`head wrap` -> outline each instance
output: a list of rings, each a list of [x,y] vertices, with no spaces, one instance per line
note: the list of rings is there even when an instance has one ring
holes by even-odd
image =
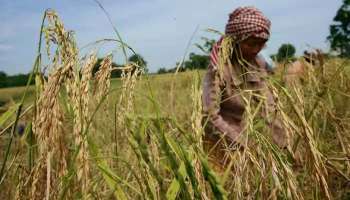
[[[225,34],[233,36],[237,41],[241,41],[248,38],[252,36],[268,40],[270,35],[270,29],[271,23],[269,19],[265,17],[263,13],[254,7],[240,7],[235,10],[229,15],[229,19],[225,30]]]
[[[263,15],[263,13],[254,7],[239,7],[230,14],[228,22],[226,26],[225,33],[226,35],[233,36],[233,41],[239,42],[244,40],[252,36],[268,40],[270,35],[270,29],[271,23],[269,19]],[[219,41],[215,43],[212,49],[210,56],[210,63],[215,69],[218,63],[219,53],[224,37],[221,37]]]

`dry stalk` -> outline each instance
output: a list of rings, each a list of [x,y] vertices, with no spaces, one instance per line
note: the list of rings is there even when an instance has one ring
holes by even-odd
[[[122,136],[126,136],[127,128],[125,123],[126,117],[134,112],[134,105],[135,99],[134,92],[137,80],[137,78],[142,72],[138,66],[133,63],[129,63],[125,68],[125,70],[123,70],[121,81],[122,81],[122,89],[118,102],[115,106],[118,106],[118,109],[115,110],[116,114],[116,126],[119,127],[121,137]],[[119,141],[114,141],[117,142]]]
[[[108,94],[110,86],[110,78],[112,67],[112,55],[108,55],[110,56],[105,57],[102,62],[97,73],[96,72],[94,93],[96,101],[96,102],[100,102],[102,98]]]
[[[63,77],[62,74],[63,68],[59,68],[56,72],[49,76],[48,83],[44,86],[44,90],[38,103],[37,107],[37,116],[33,122],[33,132],[36,136],[39,146],[38,150],[40,158],[39,159],[39,163],[44,162],[36,165],[43,167],[43,168],[38,168],[34,174],[34,181],[32,185],[32,195],[40,194],[44,194],[46,193],[36,192],[36,188],[42,188],[42,182],[38,180],[36,182],[35,180],[40,178],[45,177],[47,183],[56,184],[60,176],[57,174],[62,175],[66,173],[67,167],[66,159],[68,150],[64,143],[64,139],[62,123],[63,115],[59,105],[58,96],[59,91],[61,87],[60,87],[63,81]],[[42,169],[46,167],[50,167],[50,165],[46,165],[51,162],[48,156],[50,154],[59,155],[57,166],[54,170],[58,170],[58,174],[56,171],[50,171],[50,174],[45,174],[46,172]],[[50,185],[46,185],[46,187],[50,187]],[[39,185],[34,184],[39,182]]]

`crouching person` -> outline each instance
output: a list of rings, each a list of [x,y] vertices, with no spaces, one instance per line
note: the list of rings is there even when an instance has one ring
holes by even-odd
[[[291,86],[295,84],[299,84],[303,79],[303,78],[307,73],[308,69],[314,70],[320,67],[323,72],[324,68],[324,55],[321,50],[317,49],[315,50],[310,52],[308,51],[304,51],[304,54],[301,59],[299,59],[292,63],[288,65],[287,66],[286,75],[285,73],[284,79],[285,83],[289,86]]]
[[[270,32],[270,22],[260,11],[253,7],[243,7],[235,10],[230,14],[225,33],[213,47],[210,57],[210,62],[203,84],[203,109],[206,116],[204,122],[205,126],[204,147],[207,151],[212,150],[209,154],[209,159],[214,159],[217,164],[223,166],[227,160],[225,160],[225,153],[231,146],[235,150],[245,149],[238,143],[239,139],[244,133],[244,127],[246,123],[243,117],[246,111],[247,103],[244,98],[245,94],[255,94],[265,99],[264,105],[267,105],[263,113],[260,113],[273,133],[272,137],[275,143],[282,148],[287,147],[287,138],[279,120],[273,117],[268,117],[269,113],[275,113],[274,107],[275,103],[271,92],[266,85],[267,68],[267,64],[263,58],[257,54],[262,50],[269,38]],[[252,101],[259,103],[262,98],[256,98],[252,95]]]

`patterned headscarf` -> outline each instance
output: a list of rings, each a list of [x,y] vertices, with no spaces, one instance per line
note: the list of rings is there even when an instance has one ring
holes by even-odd
[[[225,34],[234,36],[236,40],[240,41],[252,36],[264,39],[269,39],[271,22],[267,17],[265,17],[263,13],[254,7],[240,7],[232,12],[229,16],[229,19],[225,30]]]
[[[263,15],[263,13],[254,7],[240,7],[235,10],[229,15],[229,19],[225,31],[225,35],[233,36],[233,39],[237,42],[244,40],[252,36],[268,40],[270,35],[270,29],[271,23],[269,19]],[[218,56],[221,45],[224,38],[222,36],[219,41],[213,46],[210,56],[210,62],[213,67],[216,67],[218,63]]]

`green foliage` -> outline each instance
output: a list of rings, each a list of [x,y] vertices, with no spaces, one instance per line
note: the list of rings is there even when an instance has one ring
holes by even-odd
[[[216,40],[212,39],[207,39],[209,38],[202,37],[202,40],[204,40],[204,44],[203,45],[197,44],[194,45],[199,48],[204,54],[209,55],[212,49],[212,48],[216,42]]]
[[[204,54],[199,54],[192,52],[189,55],[189,59],[184,62],[179,68],[178,71],[180,72],[188,70],[202,69],[206,69],[209,64],[210,60],[209,55],[212,49],[212,48],[216,41],[215,40],[202,37],[202,40],[204,40],[204,44],[203,45],[196,43],[195,46],[200,49],[203,53]],[[176,71],[177,67],[181,64],[177,63],[175,67],[168,70],[164,68],[160,68],[157,73],[160,74],[168,73],[172,73]]]
[[[30,74],[20,74],[9,76],[4,72],[0,71],[0,88],[11,87],[24,86],[26,85],[29,78]],[[32,80],[30,84],[34,84],[34,79],[33,81]]]
[[[92,73],[94,76],[97,71],[98,71],[102,61],[103,61],[103,58],[98,58],[98,59],[93,68]],[[121,77],[121,71],[119,70],[113,70],[111,73],[111,77],[113,78],[117,78]],[[114,61],[112,64],[113,69],[115,67],[121,67],[123,66],[116,64]]]
[[[7,74],[5,72],[1,71],[0,72],[0,88],[3,88],[7,86]]]
[[[278,61],[276,62],[280,62],[294,59],[295,54],[296,50],[294,46],[292,44],[288,43],[284,44],[282,44],[278,51],[276,55],[272,55],[271,57],[272,59]]]
[[[343,0],[343,4],[338,10],[336,15],[333,20],[334,20],[334,24],[330,25],[330,34],[327,39],[329,40],[331,45],[331,49],[337,52],[338,52],[341,57],[350,57],[350,0]]]
[[[135,63],[141,67],[145,69],[146,73],[148,71],[147,68],[147,63],[142,56],[138,54],[134,54],[128,58],[128,61],[131,62]],[[98,71],[101,64],[103,60],[103,58],[98,58],[97,62],[96,62],[94,67],[92,71],[92,73],[94,76],[97,71]],[[122,73],[122,71],[120,70],[113,70],[111,73],[111,77],[114,78],[120,78]],[[124,67],[124,65],[118,64],[114,62],[112,62],[112,67],[115,68],[120,68]]]
[[[209,64],[209,62],[210,60],[208,55],[203,55],[197,54],[192,52],[192,53],[189,54],[189,59],[187,60],[179,67],[178,72],[181,72],[189,70],[202,69],[206,69]],[[176,63],[176,66],[173,68],[167,70],[166,68],[161,68],[156,72],[159,74],[170,73],[174,73],[179,65],[180,65],[180,63]]]
[[[204,46],[207,50],[208,55],[211,51],[213,47],[216,42],[216,40],[210,39],[208,41],[207,39],[204,45]]]
[[[8,86],[24,86],[26,85],[29,78],[30,74],[20,74],[16,75],[10,76],[8,78]],[[29,84],[34,84],[34,81],[33,81]]]
[[[189,58],[189,60],[184,62],[185,69],[193,70],[194,69],[206,69],[209,63],[209,56],[205,55],[199,55],[194,53],[190,53]]]
[[[194,69],[206,69],[209,64],[210,60],[209,55],[213,47],[216,42],[214,39],[210,39],[203,37],[202,38],[203,42],[204,40],[204,45],[196,44],[194,45],[199,48],[204,54],[205,55],[203,55],[192,53],[189,54],[189,60],[185,62],[185,69],[193,70]]]
[[[163,67],[161,68],[157,71],[157,74],[162,74],[167,73],[167,69]]]
[[[136,64],[145,70],[145,72],[148,72],[147,65],[147,63],[142,56],[138,54],[135,54],[131,56],[128,59],[129,62],[137,63]]]

